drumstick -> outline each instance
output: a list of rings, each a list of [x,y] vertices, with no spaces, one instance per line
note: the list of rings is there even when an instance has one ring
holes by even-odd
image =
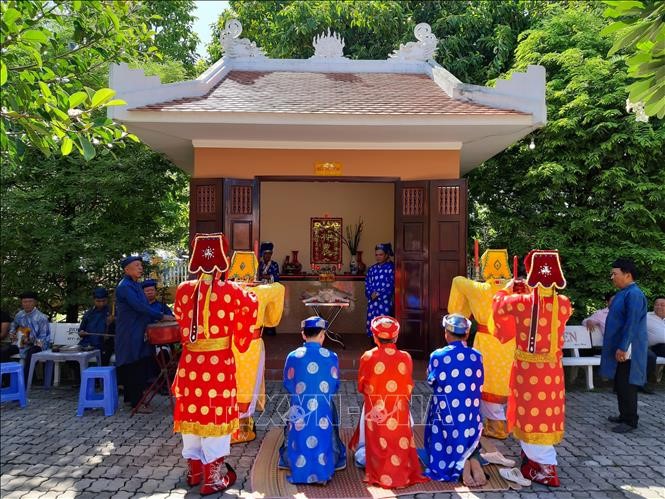
[[[85,335],[89,335],[107,337],[115,337],[115,335],[113,334],[95,333],[85,332],[84,336]]]

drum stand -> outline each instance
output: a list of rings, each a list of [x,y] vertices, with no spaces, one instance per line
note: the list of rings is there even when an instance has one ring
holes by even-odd
[[[164,387],[170,391],[170,386],[176,374],[179,360],[179,353],[175,348],[177,344],[156,345],[155,359],[160,371],[157,377],[149,387],[144,392],[142,397],[136,406],[131,410],[131,416],[135,415],[138,411],[140,407],[145,406],[147,407],[154,397]],[[174,408],[173,398],[169,391],[168,396],[172,412]],[[170,357],[168,361],[166,359],[162,349],[165,349]]]

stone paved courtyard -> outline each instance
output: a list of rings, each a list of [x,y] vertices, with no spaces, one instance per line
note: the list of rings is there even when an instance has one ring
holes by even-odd
[[[180,437],[172,434],[169,404],[165,398],[156,399],[154,414],[130,417],[127,408],[120,409],[113,417],[105,418],[100,411],[87,411],[83,418],[75,417],[78,390],[72,386],[47,390],[33,388],[27,409],[20,410],[16,403],[4,403],[1,410],[0,456],[1,490],[3,498],[72,497],[88,498],[129,497],[198,497],[194,492],[190,492],[184,480],[185,467],[180,455]],[[518,492],[471,494],[420,494],[415,497],[483,497],[487,498],[548,496],[560,498],[575,497],[665,497],[665,388],[661,382],[656,395],[640,395],[640,429],[626,436],[610,433],[606,417],[616,411],[615,396],[606,388],[591,392],[575,389],[567,394],[567,423],[565,440],[558,448],[562,486],[559,490],[536,485]],[[238,471],[238,482],[221,497],[251,497],[249,473],[267,426],[277,421],[286,407],[280,382],[267,382],[269,401],[259,423],[259,437],[253,442],[234,446],[228,460]],[[358,418],[357,403],[359,399],[353,382],[343,382],[339,404],[343,425],[354,425]],[[427,386],[419,382],[415,393],[414,418],[417,423],[426,402]],[[518,454],[518,444],[510,440],[499,446],[506,455],[514,457]]]

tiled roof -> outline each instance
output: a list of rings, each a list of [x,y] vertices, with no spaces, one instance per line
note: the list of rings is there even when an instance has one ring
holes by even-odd
[[[383,115],[512,115],[525,113],[510,110],[498,109],[483,105],[452,99],[433,81],[425,74],[366,73],[259,72],[242,71],[232,71],[205,96],[180,99],[138,107],[130,110],[171,112],[176,111],[197,111],[295,113]]]

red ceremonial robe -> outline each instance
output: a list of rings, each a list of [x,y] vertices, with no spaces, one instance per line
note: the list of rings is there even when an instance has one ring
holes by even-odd
[[[181,328],[181,340],[183,348],[172,390],[176,398],[174,413],[174,431],[204,437],[218,437],[233,433],[239,427],[235,377],[236,367],[231,345],[232,338],[239,352],[245,352],[250,344],[258,311],[258,303],[255,296],[232,282],[204,280],[200,282],[197,312],[198,335],[195,342],[191,342],[190,337],[197,281],[185,281],[178,286],[174,309],[176,318]]]
[[[397,349],[395,344],[383,344],[378,347],[365,352],[361,358],[359,369],[358,391],[364,395],[365,421],[358,422],[365,425],[366,465],[365,481],[386,488],[402,488],[413,484],[429,481],[423,476],[410,423],[410,399],[413,388],[412,369],[412,360],[408,353]],[[358,443],[360,426],[358,426],[348,445],[354,451]]]

